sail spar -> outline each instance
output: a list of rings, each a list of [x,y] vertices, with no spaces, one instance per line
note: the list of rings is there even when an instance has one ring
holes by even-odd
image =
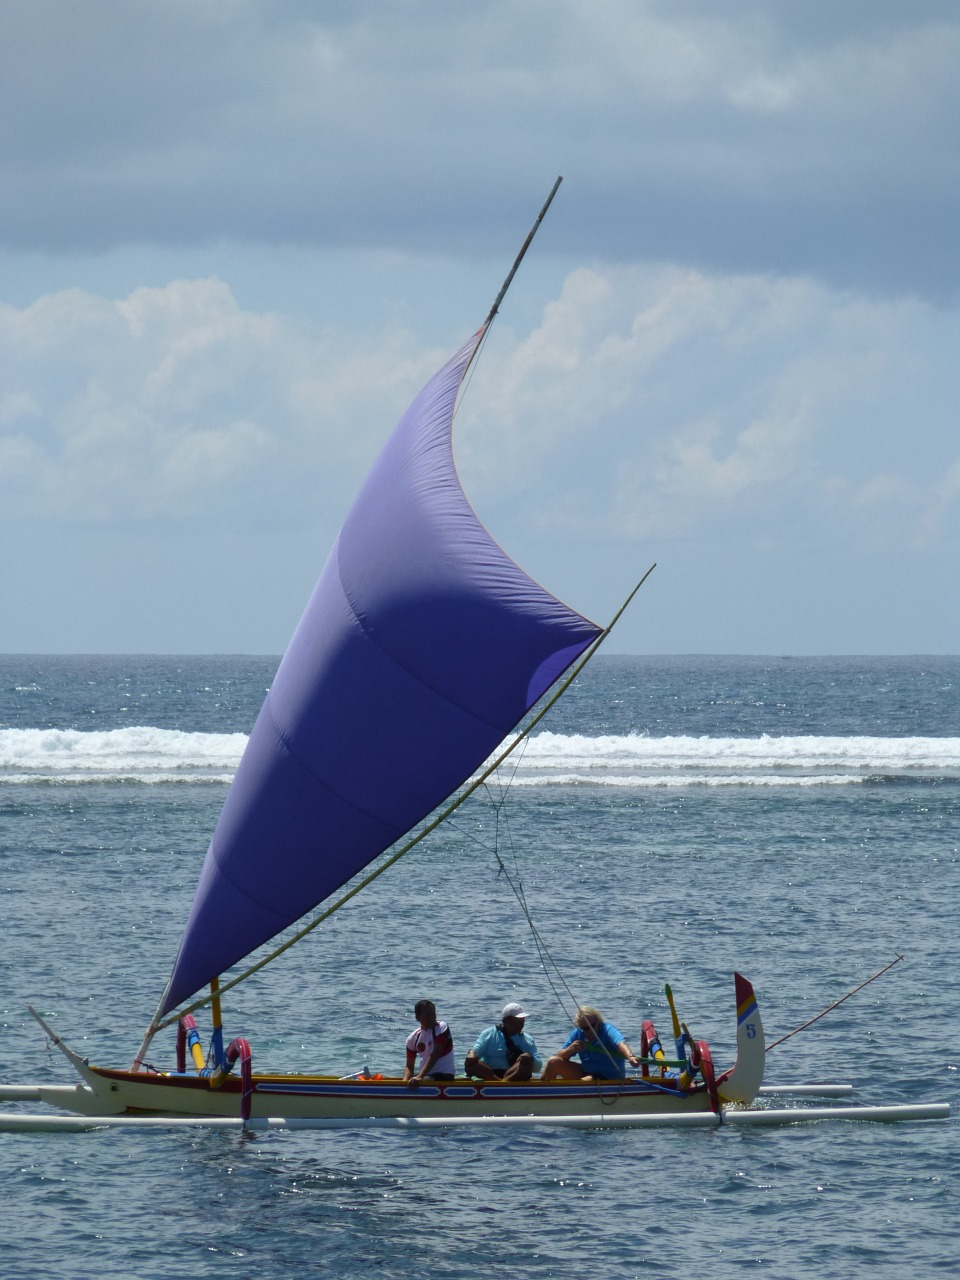
[[[255,723],[211,841],[177,957],[157,1015],[161,1017],[320,903],[420,822],[470,776],[602,629],[539,587],[499,548],[474,513],[459,482],[452,452],[452,416],[461,382],[486,329],[485,325],[428,382],[396,426],[354,501]]]

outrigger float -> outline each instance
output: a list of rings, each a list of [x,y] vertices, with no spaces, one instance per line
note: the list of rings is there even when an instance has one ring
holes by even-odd
[[[548,594],[505,555],[480,523],[461,487],[453,459],[452,428],[457,397],[524,254],[559,185],[558,178],[483,325],[427,384],[398,423],[355,500],[250,735],[213,836],[170,978],[130,1069],[96,1067],[69,1048],[39,1014],[31,1012],[80,1077],[79,1084],[0,1085],[0,1102],[49,1104],[72,1115],[0,1114],[0,1130],[199,1125],[287,1128],[525,1124],[589,1126],[763,1124],[827,1118],[928,1119],[950,1114],[946,1105],[785,1110],[752,1107],[763,1091],[765,1040],[754,988],[736,974],[736,1065],[717,1072],[709,1046],[679,1022],[669,993],[676,1056],[667,1059],[652,1023],[643,1027],[639,1075],[596,1083],[479,1081],[467,1078],[410,1089],[397,1077],[257,1074],[247,1039],[223,1040],[220,996],[301,938],[417,844],[485,782],[524,739],[600,645],[638,588],[604,629]],[[353,886],[257,965],[220,983],[228,971],[352,882]],[[177,1068],[160,1070],[147,1062],[148,1047],[159,1030],[177,1027]],[[192,1014],[209,1004],[214,1032],[206,1053]],[[847,1087],[806,1085],[790,1091],[841,1096]]]

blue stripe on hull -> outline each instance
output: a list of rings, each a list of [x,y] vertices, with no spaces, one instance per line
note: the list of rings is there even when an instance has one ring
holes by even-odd
[[[365,1083],[361,1085],[334,1083],[279,1083],[255,1080],[255,1091],[257,1095],[271,1094],[288,1097],[306,1096],[351,1099],[366,1097],[405,1099],[493,1100],[592,1099],[600,1097],[628,1098],[663,1093],[680,1096],[676,1089],[653,1082],[619,1084],[613,1083],[596,1085],[528,1084],[485,1086],[453,1085],[444,1087],[422,1086],[413,1092],[404,1085]]]

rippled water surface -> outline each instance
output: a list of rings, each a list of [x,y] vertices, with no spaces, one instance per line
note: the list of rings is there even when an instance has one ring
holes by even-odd
[[[895,957],[906,958],[876,982],[768,1055],[768,1080],[852,1080],[858,1102],[951,1101],[950,1121],[893,1125],[824,1123],[779,1129],[682,1132],[525,1130],[236,1134],[179,1131],[0,1136],[0,1276],[108,1277],[345,1275],[650,1276],[769,1274],[794,1277],[954,1275],[960,1251],[958,1105],[960,781],[949,759],[960,732],[960,661],[948,659],[603,659],[548,722],[555,739],[522,765],[527,781],[470,808],[263,975],[227,997],[227,1032],[250,1038],[256,1066],[289,1069],[398,1069],[415,998],[433,996],[463,1052],[508,998],[524,1000],[541,1050],[559,1045],[568,1026],[508,883],[520,879],[532,914],[577,997],[598,1005],[636,1040],[643,1016],[669,1027],[662,984],[671,982],[683,1015],[725,1066],[734,1048],[733,968],[754,980],[770,1041],[796,1028]],[[247,732],[276,664],[272,659],[1,659],[0,730],[13,754],[0,764],[0,887],[4,935],[0,955],[0,1080],[69,1080],[69,1069],[24,1011],[29,1000],[46,1012],[66,1040],[99,1063],[128,1063],[168,973],[231,767],[225,739]],[[792,770],[775,750],[744,779],[723,781],[723,739],[755,754],[764,735],[818,750],[833,737],[868,754],[841,786],[833,773]],[[109,776],[98,734],[140,728],[188,737],[152,740],[151,752]],[[631,740],[639,735],[660,751],[666,738],[700,740],[686,778],[660,777]],[[70,768],[28,757],[37,732],[74,733]],[[630,760],[614,786],[591,764],[599,740]],[[200,748],[196,735],[218,737],[216,769],[182,767]],[[569,777],[539,773],[546,750],[560,754]],[[165,1063],[174,1050],[161,1036],[150,1054]],[[907,740],[922,740],[923,768]]]

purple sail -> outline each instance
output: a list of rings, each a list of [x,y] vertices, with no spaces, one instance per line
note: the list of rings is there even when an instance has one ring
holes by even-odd
[[[429,814],[474,772],[561,674],[599,634],[601,629],[541,589],[504,554],[477,519],[460,486],[452,455],[452,421],[456,396],[481,330],[433,377],[407,410],[380,454],[348,515],[256,721],[210,845],[170,982],[159,1013],[168,1012],[325,899]]]

